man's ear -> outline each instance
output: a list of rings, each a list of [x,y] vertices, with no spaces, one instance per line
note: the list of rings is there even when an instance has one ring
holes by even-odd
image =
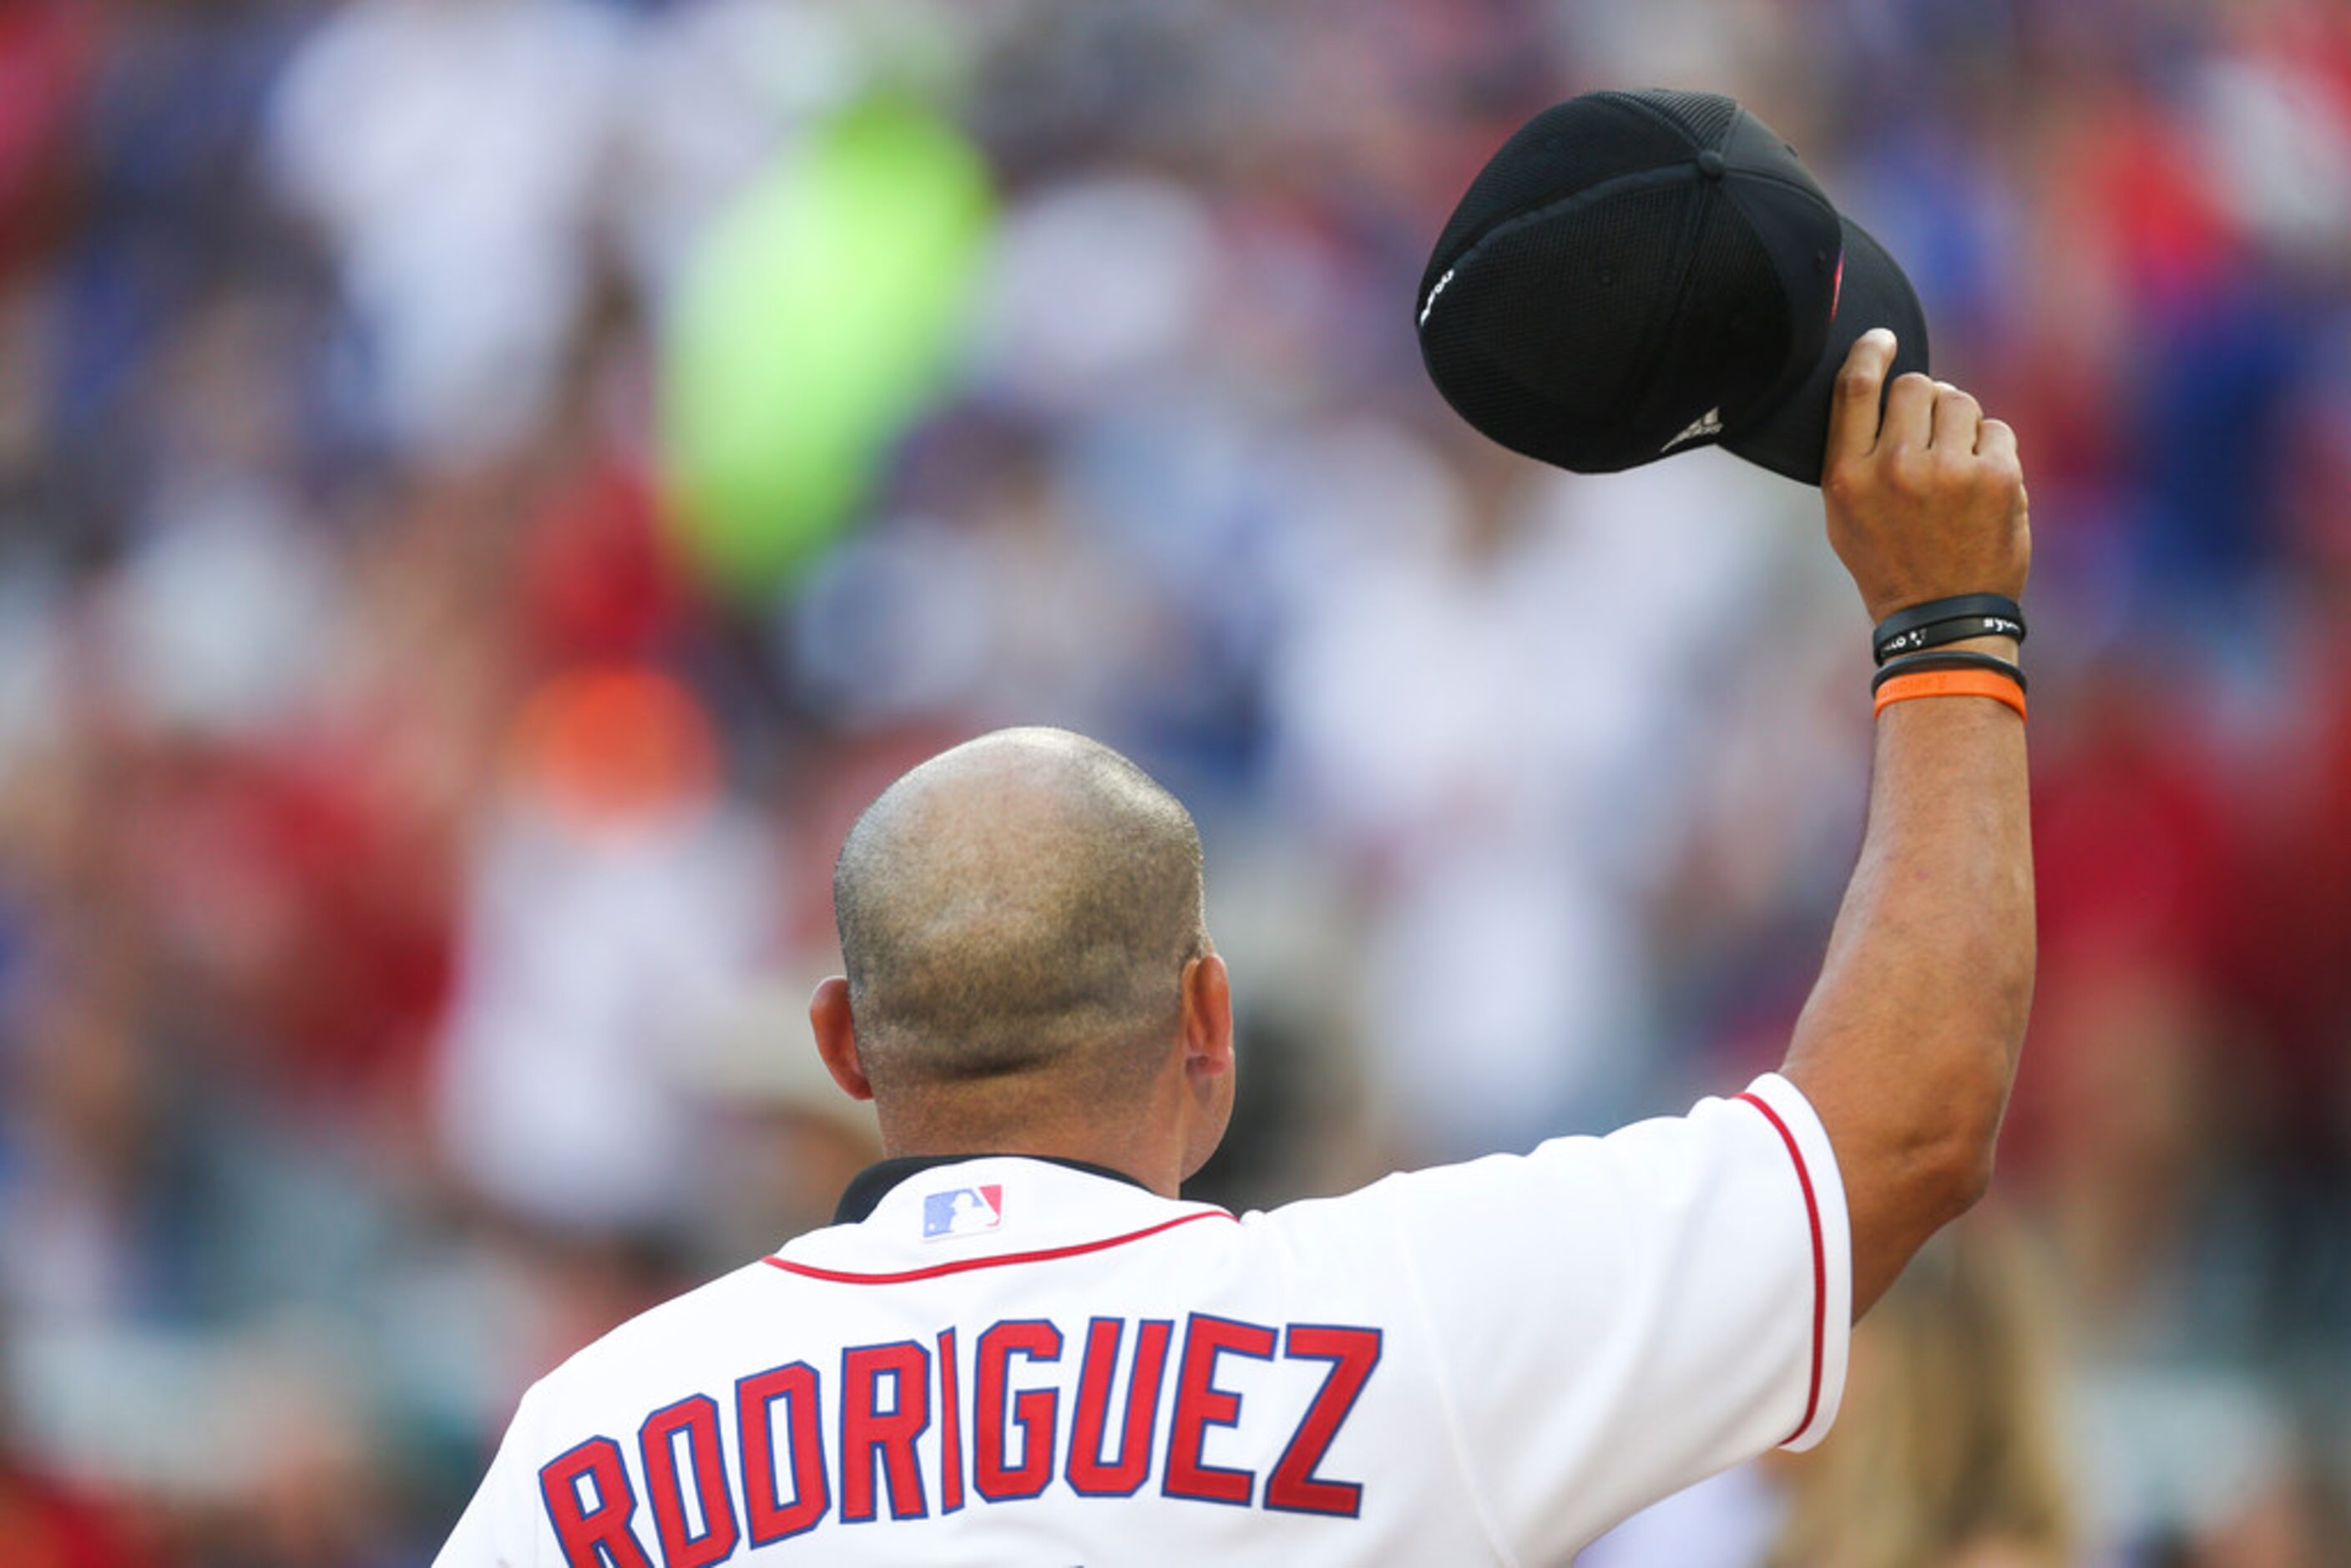
[[[872,1101],[873,1092],[862,1063],[854,1038],[846,977],[836,976],[821,980],[810,1000],[810,1018],[819,1054],[837,1084],[854,1100]]]
[[[1228,975],[1222,958],[1212,951],[1187,962],[1181,977],[1185,1065],[1187,1076],[1213,1078],[1230,1074],[1234,1068],[1234,1026]]]
[[[1236,1092],[1234,1028],[1228,977],[1223,960],[1211,951],[1186,963],[1179,983],[1182,1005],[1182,1179],[1189,1180],[1215,1153],[1229,1125]]]

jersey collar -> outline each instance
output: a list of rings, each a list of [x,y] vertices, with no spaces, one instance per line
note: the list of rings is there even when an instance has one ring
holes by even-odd
[[[1126,1173],[1088,1162],[1057,1156],[1031,1155],[997,1155],[978,1151],[964,1154],[902,1156],[885,1159],[863,1169],[849,1182],[835,1209],[834,1225],[858,1224],[868,1218],[891,1190],[913,1176],[938,1167],[982,1158],[1023,1158],[1058,1166],[1085,1174],[1113,1179],[1148,1192],[1144,1184]]]

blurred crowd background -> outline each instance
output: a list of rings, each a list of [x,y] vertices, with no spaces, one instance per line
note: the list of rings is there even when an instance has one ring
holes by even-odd
[[[1196,809],[1243,1019],[1244,1118],[1198,1192],[1238,1206],[1344,1188],[1384,1171],[1677,1108],[1777,1060],[1857,844],[1870,735],[1865,618],[1821,538],[1817,496],[1709,451],[1605,480],[1548,472],[1474,438],[1426,386],[1411,326],[1426,249],[1478,163],[1529,113],[1582,89],[1656,83],[1739,95],[1905,263],[1929,307],[1935,363],[2021,432],[2037,528],[2031,635],[2042,989],[1994,1197],[1865,1329],[1841,1448],[1719,1481],[1592,1553],[1613,1563],[2314,1565],[2351,1560],[2351,8],[2330,0],[8,0],[0,22],[0,1551],[8,1564],[401,1564],[430,1557],[526,1383],[627,1313],[822,1220],[873,1133],[816,1073],[800,1006],[832,961],[829,860],[852,812],[902,767],[987,727],[1054,722],[1125,747]]]

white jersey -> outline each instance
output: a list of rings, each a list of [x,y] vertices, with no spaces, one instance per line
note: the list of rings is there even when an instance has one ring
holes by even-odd
[[[1843,1186],[1822,1124],[1791,1082],[1768,1074],[1740,1095],[1617,1132],[1387,1178],[1352,1195],[1245,1215],[1155,1196],[1113,1174],[1018,1155],[886,1163],[862,1186],[886,1188],[863,1217],[800,1237],[776,1253],[636,1318],[579,1354],[527,1393],[488,1476],[438,1560],[443,1564],[698,1568],[737,1559],[836,1564],[1563,1563],[1585,1542],[1656,1499],[1777,1445],[1809,1448],[1831,1424],[1843,1380],[1850,1312],[1850,1256]]]

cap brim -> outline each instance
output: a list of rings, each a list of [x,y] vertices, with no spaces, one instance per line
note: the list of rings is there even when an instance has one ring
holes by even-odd
[[[1774,472],[1809,485],[1820,483],[1828,433],[1834,379],[1855,340],[1873,328],[1885,327],[1896,333],[1898,348],[1886,382],[1911,371],[1929,374],[1928,342],[1924,311],[1906,275],[1883,246],[1849,216],[1839,214],[1844,234],[1843,272],[1837,308],[1822,357],[1795,392],[1763,419],[1720,442],[1727,450]]]

